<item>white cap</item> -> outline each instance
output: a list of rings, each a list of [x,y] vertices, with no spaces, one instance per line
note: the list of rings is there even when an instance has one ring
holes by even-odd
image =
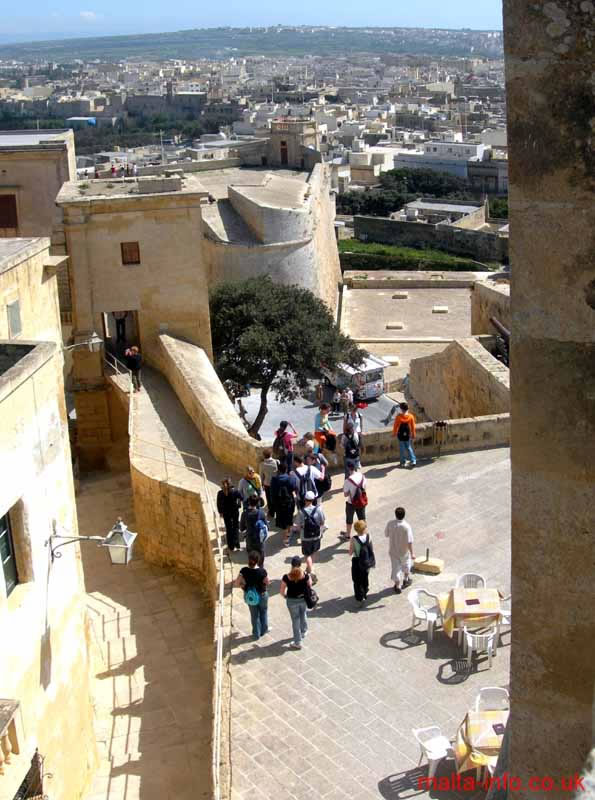
[[[316,499],[316,496],[314,492],[312,491],[307,491],[305,495],[305,499],[308,500],[312,500]]]

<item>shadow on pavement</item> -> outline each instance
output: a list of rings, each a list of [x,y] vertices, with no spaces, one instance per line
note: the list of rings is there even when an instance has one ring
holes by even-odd
[[[439,789],[436,784],[428,787],[428,766],[426,764],[387,776],[378,783],[378,789],[381,796],[385,800],[405,800],[422,795],[439,800],[476,800],[481,797],[485,797],[485,793],[480,790],[472,792],[453,789]],[[435,778],[445,780],[451,785],[453,761],[443,761],[438,767]]]

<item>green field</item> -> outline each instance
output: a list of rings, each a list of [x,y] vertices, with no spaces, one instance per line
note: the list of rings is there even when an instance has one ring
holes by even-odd
[[[421,249],[374,243],[362,242],[356,239],[349,239],[339,241],[339,250],[342,269],[391,270],[438,270],[461,271],[480,271],[483,266],[471,259],[454,255],[440,250],[430,249]],[[500,265],[486,264],[483,269],[497,269]]]

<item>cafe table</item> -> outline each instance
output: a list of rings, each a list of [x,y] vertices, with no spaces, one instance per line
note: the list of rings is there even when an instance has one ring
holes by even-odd
[[[444,631],[451,639],[457,630],[461,637],[464,626],[476,629],[480,627],[491,627],[499,624],[501,616],[500,597],[497,588],[469,588],[455,587],[450,592],[439,595],[439,604],[442,617]]]
[[[459,728],[456,735],[454,751],[457,769],[459,773],[472,769],[480,770],[490,765],[495,765],[503,741],[503,730],[506,726],[509,710],[485,710],[481,711],[469,710]],[[497,733],[493,726],[502,725],[502,733]]]

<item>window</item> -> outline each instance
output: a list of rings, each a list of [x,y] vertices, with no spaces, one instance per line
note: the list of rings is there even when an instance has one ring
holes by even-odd
[[[0,194],[0,228],[18,229],[18,225],[17,212],[16,195],[12,194]]]
[[[8,320],[8,325],[9,337],[10,339],[18,337],[22,331],[22,326],[20,312],[20,302],[16,300],[6,305]]]
[[[9,514],[7,514],[0,518],[0,559],[2,566],[6,587],[6,595],[9,596],[19,582],[14,546],[10,524]]]
[[[122,242],[121,247],[122,265],[140,264],[140,251],[138,242]]]

